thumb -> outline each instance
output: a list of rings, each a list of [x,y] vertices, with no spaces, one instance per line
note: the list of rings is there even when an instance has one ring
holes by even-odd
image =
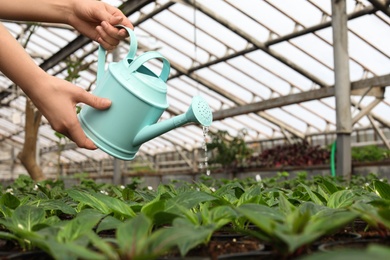
[[[112,102],[109,99],[96,96],[90,93],[86,92],[83,93],[85,93],[82,101],[81,99],[80,102],[84,103],[92,107],[97,109],[102,110],[106,109],[110,107]]]
[[[119,24],[123,21],[123,17],[119,16],[111,16],[108,21],[110,24],[114,26]]]

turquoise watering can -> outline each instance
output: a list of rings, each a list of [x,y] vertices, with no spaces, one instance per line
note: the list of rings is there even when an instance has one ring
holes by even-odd
[[[108,110],[98,110],[88,106],[84,106],[79,115],[81,125],[85,133],[100,149],[117,158],[124,160],[132,160],[142,144],[166,132],[183,125],[192,122],[206,126],[210,126],[212,121],[212,112],[206,101],[200,96],[193,97],[192,102],[186,113],[157,123],[161,115],[169,105],[166,98],[167,90],[166,82],[170,71],[170,62],[158,52],[150,51],[136,57],[137,45],[136,36],[131,29],[124,27],[128,32],[130,37],[130,48],[126,58],[118,62],[111,62],[105,71],[106,53],[102,46],[99,46],[98,55],[97,86],[93,92],[96,96],[108,98],[113,102]],[[159,77],[143,64],[153,59],[160,59],[163,64]]]

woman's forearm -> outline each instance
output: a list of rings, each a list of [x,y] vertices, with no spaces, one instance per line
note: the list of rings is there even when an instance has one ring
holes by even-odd
[[[16,84],[22,88],[24,92],[28,95],[33,95],[32,90],[34,86],[41,85],[42,81],[47,77],[47,74],[38,66],[35,63],[25,50],[7,30],[0,22],[0,70],[11,80]]]
[[[74,0],[0,0],[0,18],[4,19],[13,20],[36,21],[42,22],[46,22],[67,23],[68,16],[72,11],[74,3]]]

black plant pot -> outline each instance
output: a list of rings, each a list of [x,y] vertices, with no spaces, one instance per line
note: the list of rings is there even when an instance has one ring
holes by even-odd
[[[314,245],[312,246],[317,247],[321,245],[335,242],[344,241],[344,242],[352,240],[361,239],[362,237],[359,233],[351,232],[341,232],[343,233],[338,233],[320,238],[320,239],[312,244]]]
[[[238,253],[222,255],[217,258],[219,260],[219,259],[230,260],[268,260],[275,259],[273,252],[269,251],[251,251],[253,252]]]
[[[221,232],[216,232],[212,235],[211,240],[226,241],[240,240],[241,239],[245,237],[245,235],[243,234],[238,233],[234,232],[230,232],[226,231],[227,232],[219,231]]]
[[[266,246],[264,244],[260,243],[257,242],[255,247],[258,247],[251,251],[244,252],[232,253],[222,254],[217,257],[217,259],[222,259],[231,260],[235,259],[239,260],[251,260],[272,259],[273,255],[273,252],[271,251],[266,250]],[[245,240],[244,238],[242,241],[236,241],[235,244],[245,246],[245,242],[246,243],[250,242]],[[253,240],[252,242],[249,243],[253,243]]]
[[[211,260],[211,258],[207,257],[198,256],[194,256],[178,257],[172,257],[169,256],[165,257],[161,257],[156,260]]]
[[[380,239],[376,238],[366,238],[364,239],[359,239],[343,241],[339,241],[321,244],[318,248],[321,251],[325,252],[329,252],[341,249],[364,249],[368,247],[369,245],[374,244],[389,246],[390,246],[390,239],[388,238],[384,238]]]
[[[22,252],[14,253],[10,254],[4,258],[3,257],[0,259],[7,260],[27,260],[25,259],[32,260],[51,260],[53,259],[50,255],[43,251],[28,251],[26,252]]]

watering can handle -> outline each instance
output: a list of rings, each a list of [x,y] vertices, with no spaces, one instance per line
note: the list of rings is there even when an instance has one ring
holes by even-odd
[[[122,25],[116,25],[116,27],[120,27],[126,29],[130,37],[130,46],[129,51],[127,55],[127,59],[129,59],[133,60],[136,54],[137,48],[138,48],[137,39],[135,34],[134,31],[127,27]],[[106,50],[100,45],[99,44],[98,56],[98,60],[97,81],[97,85],[99,85],[99,83],[104,74],[105,69],[106,57]]]
[[[158,52],[154,51],[150,51],[145,53],[144,53],[130,63],[129,68],[129,73],[131,73],[135,71],[140,67],[146,62],[152,59],[158,59],[162,60],[163,64],[162,70],[160,75],[159,78],[166,82],[168,78],[170,71],[170,64],[168,60]]]

